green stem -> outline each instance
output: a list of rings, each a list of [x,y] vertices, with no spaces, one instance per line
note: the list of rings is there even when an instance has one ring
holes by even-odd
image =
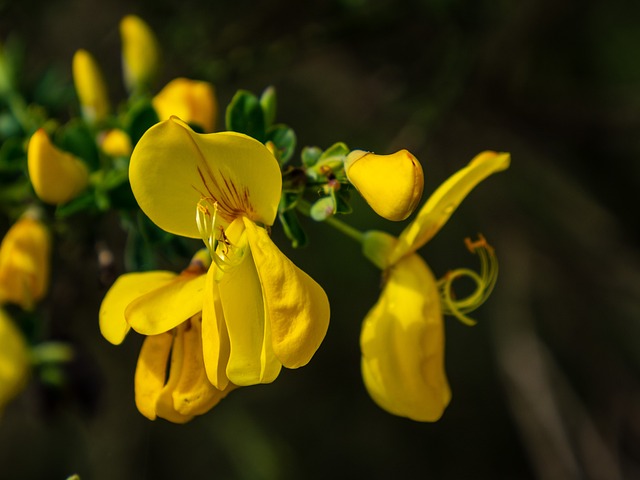
[[[331,215],[322,222],[330,225],[337,230],[359,243],[363,243],[364,239],[364,233],[360,231],[348,224],[338,219]],[[310,209],[311,207],[309,203],[303,200],[299,200],[296,205],[297,210],[307,217],[310,217]]]

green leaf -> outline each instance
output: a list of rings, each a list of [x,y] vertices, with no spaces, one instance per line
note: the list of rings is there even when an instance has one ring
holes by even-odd
[[[264,143],[266,139],[265,116],[259,100],[255,95],[247,91],[239,90],[234,96],[227,108],[226,113],[226,127],[228,130],[246,134]]]
[[[309,167],[313,167],[317,162],[322,154],[322,150],[318,147],[304,147],[301,153],[301,159],[304,166]]]
[[[284,233],[291,242],[293,248],[300,248],[306,246],[308,242],[308,238],[299,221],[296,211],[292,209],[289,209],[279,212],[278,217],[283,227]]]
[[[272,86],[265,88],[260,98],[260,104],[263,111],[264,116],[265,126],[268,128],[274,124],[276,116],[277,104],[277,100],[275,88]]]
[[[96,199],[93,191],[90,190],[75,198],[69,202],[56,208],[55,214],[57,218],[64,218],[85,210],[95,210],[96,204]]]
[[[296,143],[296,136],[294,130],[283,124],[272,126],[268,131],[266,140],[273,142],[277,150],[277,156],[280,165],[283,165],[289,161],[295,151]]]
[[[135,145],[146,131],[160,121],[157,114],[149,100],[145,99],[137,102],[130,110],[125,121],[125,131],[129,136],[133,145]]]
[[[319,162],[331,160],[336,157],[343,157],[347,155],[350,151],[346,144],[342,142],[337,142],[323,152],[318,160]]]

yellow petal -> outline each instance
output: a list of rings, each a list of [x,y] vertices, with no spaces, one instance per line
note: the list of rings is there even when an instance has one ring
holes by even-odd
[[[129,135],[121,129],[112,129],[107,131],[102,138],[100,145],[103,151],[107,154],[114,157],[126,157],[130,155],[133,149]]]
[[[48,288],[49,278],[51,247],[51,238],[48,230],[44,224],[38,220],[27,215],[20,218],[7,232],[0,245],[0,304],[8,302],[18,304],[25,310],[30,310],[38,300],[42,299]]]
[[[82,111],[83,116],[87,121],[92,122],[98,121],[104,119],[107,115],[110,109],[106,86],[103,76],[97,63],[88,51],[80,49],[74,55],[72,65],[74,83]]]
[[[26,342],[22,334],[16,327],[10,317],[0,308],[0,414],[8,402],[21,392],[27,381],[29,375],[30,365],[28,349]]]
[[[176,412],[184,416],[191,416],[204,414],[212,408],[235,387],[231,384],[223,391],[217,389],[208,381],[204,366],[201,325],[201,316],[199,313],[183,326],[177,335],[182,336],[184,357],[179,381],[172,392],[173,404]]]
[[[55,205],[65,203],[71,200],[81,193],[88,186],[89,176],[87,167],[81,160],[68,153],[61,151],[52,144],[44,129],[39,129],[34,133],[29,142],[28,151],[28,170],[30,179],[37,196],[44,202]]]
[[[214,87],[208,82],[192,80],[185,78],[176,78],[171,81],[153,98],[152,103],[160,120],[167,120],[174,115],[189,124],[194,124],[200,126],[204,132],[214,132],[217,112],[217,104]]]
[[[102,335],[110,342],[116,345],[122,342],[130,328],[125,318],[125,309],[135,299],[151,291],[171,283],[177,277],[175,273],[164,271],[150,271],[152,272],[130,273],[121,275],[114,283],[106,294],[102,302],[99,313],[99,324]]]
[[[140,413],[151,420],[155,420],[157,400],[164,387],[167,368],[167,364],[174,340],[174,336],[172,332],[168,332],[158,335],[150,336],[146,337],[142,346],[137,363],[134,381],[135,385],[135,402]]]
[[[134,15],[127,15],[120,22],[120,32],[122,44],[122,60],[125,85],[130,92],[137,90],[143,90],[149,87],[157,73],[159,67],[160,51],[156,37],[148,25],[140,18]]]
[[[444,330],[439,295],[433,275],[422,259],[416,254],[401,259],[391,270],[380,299],[367,315],[363,324],[360,341],[362,353],[361,367],[366,388],[375,402],[390,413],[420,421],[434,421],[440,418],[452,395],[444,371]]]
[[[125,317],[130,326],[139,333],[146,335],[154,335],[168,331],[187,320],[203,309],[203,292],[205,284],[205,275],[192,276],[183,274],[175,278],[169,283],[152,290],[130,302],[125,310]]]
[[[212,264],[206,276],[205,291],[202,312],[202,328],[203,358],[208,379],[216,387],[221,390],[227,389],[229,382],[226,371],[230,353],[230,344],[220,298],[219,285],[215,280],[217,269],[216,265]]]
[[[327,297],[323,289],[310,277],[291,262],[272,242],[266,231],[245,218],[244,220],[248,240],[262,287],[265,308],[270,321],[273,349],[280,362],[287,368],[296,368],[307,364],[323,340],[328,328],[330,311]]]
[[[271,340],[271,330],[264,306],[263,293],[251,252],[246,252],[242,263],[229,272],[224,274],[219,283],[220,294],[230,345],[230,354],[227,369],[227,376],[232,383],[242,386],[273,382],[277,378],[282,365],[275,356]]]
[[[404,255],[414,252],[428,242],[442,227],[448,220],[458,206],[477,184],[492,174],[507,169],[510,162],[510,155],[506,153],[499,153],[487,151],[478,155],[464,168],[460,170],[446,180],[429,198],[413,221],[400,235],[398,244],[390,256],[389,263],[393,264]]]
[[[345,171],[349,180],[356,188],[376,213],[389,220],[398,221],[406,219],[416,207],[422,195],[424,183],[423,171],[420,163],[408,150],[401,150],[391,155],[378,155],[373,153],[357,150],[350,153],[345,160]]]
[[[232,132],[196,134],[182,121],[174,117],[153,127],[143,135],[133,152],[130,165],[130,181],[133,192],[140,206],[150,219],[161,228],[171,233],[194,238],[201,237],[195,219],[197,204],[203,198],[208,198],[211,204],[217,202],[220,219],[229,223],[238,216],[245,215],[255,221],[268,225],[272,224],[276,215],[281,192],[281,174],[277,161],[264,145],[248,136]]]

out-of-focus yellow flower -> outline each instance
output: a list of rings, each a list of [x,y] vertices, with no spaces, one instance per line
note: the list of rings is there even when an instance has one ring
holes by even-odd
[[[47,227],[40,221],[26,214],[17,221],[8,231],[0,244],[0,305],[6,303],[13,303],[19,305],[25,310],[31,310],[36,302],[43,298],[47,291],[49,280],[51,245],[51,238]]]
[[[103,119],[108,115],[110,108],[106,85],[103,76],[97,63],[90,53],[85,50],[81,49],[74,54],[72,65],[74,83],[80,104],[83,116],[87,121],[92,123]]]
[[[349,180],[356,188],[374,211],[384,218],[394,221],[404,220],[413,212],[420,200],[423,191],[424,181],[422,168],[418,160],[407,150],[401,150],[391,155],[380,155],[360,150],[354,150],[345,158],[345,171]]]
[[[0,416],[9,401],[19,394],[24,387],[28,379],[30,370],[30,360],[28,346],[22,334],[14,324],[12,319],[0,308]]]
[[[160,60],[160,51],[156,37],[150,27],[140,18],[134,15],[127,15],[120,22],[120,32],[122,44],[122,60],[124,80],[127,89],[131,92],[148,90],[158,71]]]
[[[383,232],[372,231],[364,234],[363,253],[384,272],[385,284],[379,300],[366,316],[361,333],[362,372],[365,385],[372,398],[379,406],[393,414],[419,421],[435,421],[440,418],[451,398],[451,393],[444,369],[444,342],[443,309],[468,323],[469,319],[463,314],[474,309],[486,299],[495,282],[497,271],[497,264],[491,248],[484,240],[469,245],[471,250],[481,256],[482,274],[466,273],[477,285],[477,291],[467,299],[453,300],[450,292],[451,282],[445,278],[443,294],[428,266],[416,252],[432,238],[446,222],[461,202],[476,185],[491,174],[509,168],[510,156],[506,153],[484,152],[477,156],[465,167],[445,181],[429,198],[412,223],[408,225],[397,239]]]
[[[236,386],[228,382],[223,390],[218,389],[209,382],[205,371],[201,331],[203,296],[206,267],[203,263],[203,255],[197,253],[189,267],[179,275],[164,271],[155,271],[125,274],[119,277],[107,293],[102,303],[99,316],[101,332],[106,339],[115,344],[120,344],[130,329],[129,320],[143,316],[150,322],[175,323],[174,327],[160,334],[147,336],[140,352],[135,377],[135,398],[137,407],[143,415],[152,420],[160,417],[175,423],[184,423],[210,410]]]
[[[168,120],[171,116],[175,115],[188,124],[200,126],[204,132],[214,132],[217,112],[217,102],[213,85],[207,82],[191,80],[184,78],[176,78],[168,83],[152,100],[153,106],[157,113],[160,120]]]
[[[121,129],[112,129],[104,133],[100,145],[103,151],[107,154],[113,157],[122,157],[120,156],[128,157],[131,153],[133,149],[129,135]]]
[[[56,205],[65,203],[76,197],[87,187],[89,180],[88,170],[84,162],[72,155],[59,149],[53,145],[44,129],[39,129],[31,137],[28,148],[28,170],[30,179],[36,194],[43,202]]]
[[[271,241],[267,229],[274,222],[281,194],[281,173],[277,161],[264,145],[249,136],[232,132],[197,134],[178,118],[173,118],[154,126],[145,133],[135,148],[130,161],[130,180],[133,192],[142,210],[162,229],[178,235],[203,239],[213,260],[207,274],[202,312],[202,334],[206,372],[211,383],[221,390],[230,382],[241,386],[273,382],[283,366],[294,369],[308,363],[324,338],[329,323],[329,304],[324,290],[304,272],[296,267]],[[165,315],[161,321],[151,314],[143,315],[141,308],[140,315],[128,316],[129,325],[145,335],[159,335],[174,328],[177,323]]]

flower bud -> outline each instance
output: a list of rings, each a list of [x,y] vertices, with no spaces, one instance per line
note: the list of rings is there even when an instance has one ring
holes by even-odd
[[[30,310],[38,300],[44,297],[48,287],[51,249],[51,240],[49,232],[43,223],[27,214],[17,221],[8,231],[0,244],[0,304],[11,303],[19,305],[25,310]]]
[[[377,155],[373,153],[359,150],[355,150],[348,154],[345,160],[345,171],[349,180],[356,188],[376,213],[389,220],[398,221],[406,219],[416,207],[422,195],[424,181],[422,168],[418,160],[408,150],[401,150],[391,155]]]
[[[175,115],[188,124],[200,126],[204,132],[214,132],[217,112],[217,104],[214,87],[209,82],[191,80],[184,78],[177,78],[169,82],[153,99],[152,103],[161,122]]]
[[[29,374],[29,354],[27,344],[21,332],[14,324],[11,318],[0,308],[0,415],[6,404],[20,392],[25,385]]]
[[[109,112],[109,101],[107,93],[107,89],[101,72],[98,65],[90,53],[85,50],[79,49],[74,55],[72,64],[73,78],[75,87],[81,107],[83,117],[91,123],[104,119]]]
[[[100,146],[105,153],[113,157],[128,157],[132,152],[133,148],[130,137],[123,130],[117,129],[111,129],[104,134],[101,139]]]
[[[160,52],[156,38],[149,26],[140,18],[134,15],[126,15],[120,23],[120,31],[122,43],[122,58],[124,81],[127,88],[130,92],[142,90],[148,88],[156,75],[159,67],[159,60]]]
[[[53,145],[44,129],[39,129],[34,133],[29,142],[28,151],[28,170],[30,179],[37,196],[46,203],[57,205],[65,203],[76,197],[87,187],[89,179],[88,169],[82,161],[74,156],[59,149]]]

